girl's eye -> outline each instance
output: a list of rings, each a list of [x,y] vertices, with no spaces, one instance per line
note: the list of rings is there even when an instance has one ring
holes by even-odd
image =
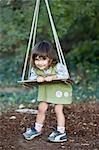
[[[36,58],[35,61],[39,61],[40,60]]]
[[[48,58],[45,56],[40,56],[39,58],[35,58],[36,61],[42,60],[46,60]]]
[[[46,60],[45,56],[43,59],[44,60]]]
[[[45,56],[43,56],[42,59],[45,60],[48,58]]]

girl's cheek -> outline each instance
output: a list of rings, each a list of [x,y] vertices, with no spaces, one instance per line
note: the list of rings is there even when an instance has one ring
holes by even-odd
[[[49,61],[46,61],[47,66],[49,63]]]
[[[43,63],[46,65],[49,63],[47,62]]]
[[[37,65],[39,63],[35,61],[35,65]]]

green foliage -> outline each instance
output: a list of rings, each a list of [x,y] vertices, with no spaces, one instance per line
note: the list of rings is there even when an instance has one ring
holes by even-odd
[[[91,41],[86,40],[82,42],[79,42],[77,46],[75,45],[73,46],[73,50],[71,50],[71,52],[67,54],[67,55],[69,59],[70,60],[76,63],[76,64],[81,62],[84,63],[84,62],[87,63],[87,62],[95,64],[99,65],[98,64],[99,58],[98,53],[99,45],[99,41]]]
[[[0,72],[1,70],[0,79],[0,86],[9,86],[7,85],[13,86],[17,84],[18,79],[20,79],[22,68],[22,59],[19,55],[17,59],[17,56],[15,56],[15,53],[13,56],[5,57],[0,59]]]
[[[99,6],[99,1],[97,0],[83,0],[85,1],[69,0],[71,1],[65,0],[62,1],[58,0],[53,0],[49,1],[52,12],[53,17],[60,39],[64,38],[69,40],[71,45],[73,40],[75,42],[83,42],[83,40],[87,40],[89,39],[93,41],[94,40],[98,40],[99,38],[99,27],[98,29],[99,23],[99,12],[98,14]],[[30,29],[33,13],[35,2],[34,0],[27,1],[21,0],[13,0],[9,1],[9,0],[4,1],[0,0],[1,12],[0,18],[1,34],[1,51],[7,51],[5,52],[12,51],[17,51],[21,45],[27,44],[29,36]],[[49,40],[53,41],[53,37],[51,29],[49,22],[47,11],[43,0],[41,3],[39,18],[37,34],[37,40],[43,39],[46,38]]]

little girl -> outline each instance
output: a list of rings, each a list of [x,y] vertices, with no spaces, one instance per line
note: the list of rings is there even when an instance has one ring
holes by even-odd
[[[38,84],[39,82],[38,97],[38,101],[40,102],[38,108],[38,113],[36,119],[35,126],[32,128],[30,128],[23,133],[24,138],[28,140],[32,140],[34,137],[39,136],[42,132],[42,128],[44,123],[46,110],[48,109],[48,105],[51,103],[54,104],[57,121],[57,129],[48,136],[48,140],[54,142],[60,142],[67,141],[67,137],[65,129],[65,117],[63,111],[63,104],[71,104],[72,102],[72,89],[71,85],[63,82],[56,82],[58,83],[52,82],[52,80],[59,79],[68,79],[69,77],[68,71],[66,67],[62,64],[57,62],[57,58],[56,54],[51,45],[51,44],[46,41],[43,41],[39,43],[34,47],[32,55],[32,66],[31,73],[29,79],[32,80],[37,80]]]

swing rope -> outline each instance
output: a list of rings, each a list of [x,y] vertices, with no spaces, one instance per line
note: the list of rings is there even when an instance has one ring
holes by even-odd
[[[28,44],[27,51],[25,59],[25,60],[22,76],[22,81],[24,80],[26,69],[28,59],[31,43],[32,41],[32,48],[33,48],[35,44],[36,34],[37,28],[38,16],[39,12],[40,0],[36,0],[36,4],[34,12],[34,14],[32,22],[31,30]],[[52,17],[51,11],[48,3],[48,0],[45,0],[46,7],[48,12],[49,19],[50,21],[53,34],[56,46],[59,59],[60,63],[63,64],[64,64],[64,65],[68,71],[64,56],[62,50],[59,40],[55,27]],[[30,56],[30,60],[29,69],[28,76],[30,75],[31,65],[32,56],[31,58]],[[33,42],[32,40],[33,38]]]
[[[40,4],[40,0],[37,0],[37,4],[36,17],[34,21],[34,33],[32,33],[33,35],[33,40],[32,45],[30,58],[29,67],[28,78],[30,75],[31,68],[32,56],[32,50],[35,44],[36,38],[37,29],[38,17]]]
[[[36,29],[37,25],[35,26],[35,19],[36,21],[36,25],[37,23],[37,21],[39,9],[40,0],[36,0],[36,4],[34,12],[34,14],[32,22],[31,30],[28,44],[27,51],[26,55],[25,60],[23,71],[22,76],[22,82],[24,80],[26,69],[28,58],[31,44],[32,38],[33,35],[33,42],[32,46],[34,46],[36,34]],[[33,30],[34,32],[34,37],[33,34]],[[35,31],[34,29],[34,25],[35,27]]]
[[[49,17],[52,29],[54,37],[57,50],[59,58],[60,63],[64,64],[64,65],[68,71],[67,67],[64,56],[62,50],[59,40],[55,27],[54,22],[52,18],[51,12],[48,2],[48,0],[45,0],[46,5]]]

